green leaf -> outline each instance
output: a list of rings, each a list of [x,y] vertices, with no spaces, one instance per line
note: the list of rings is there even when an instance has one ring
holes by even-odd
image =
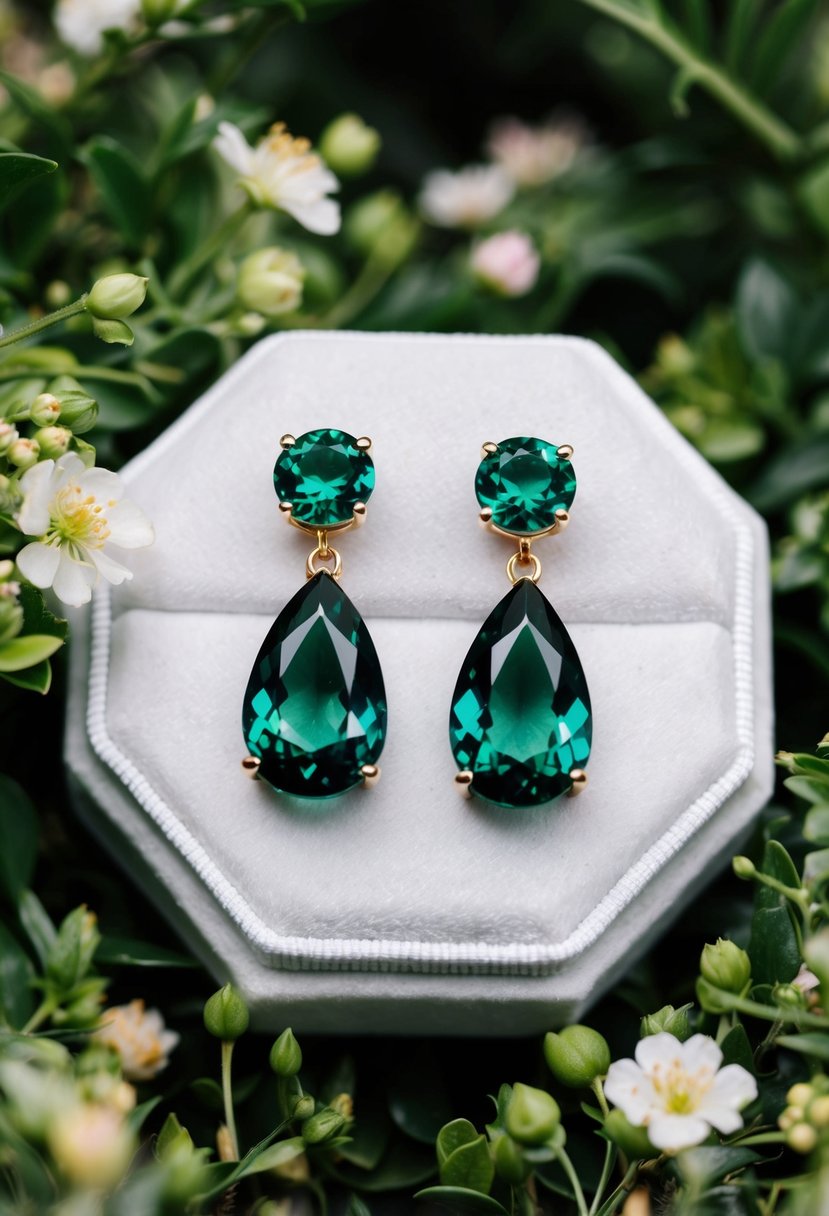
[[[0,672],[0,678],[11,684],[28,691],[33,691],[45,696],[51,687],[52,669],[49,660],[44,660],[39,663],[18,673]]]
[[[413,1198],[417,1200],[428,1201],[461,1216],[465,1214],[472,1216],[508,1216],[507,1210],[501,1203],[489,1196],[465,1188],[449,1186],[434,1186],[418,1191]]]
[[[741,274],[737,287],[736,310],[738,329],[743,347],[748,356],[758,362],[775,359],[786,366],[791,347],[792,335],[798,326],[800,307],[797,296],[783,275],[769,263],[759,258],[748,263]]]
[[[781,907],[769,908],[758,908],[753,915],[751,937],[748,950],[752,965],[752,979],[754,984],[773,984],[790,982],[799,970],[801,959],[795,930],[788,909]]]
[[[818,8],[818,0],[785,0],[775,6],[762,24],[760,36],[757,41],[749,73],[749,80],[756,91],[763,93],[770,89],[779,79],[782,67],[797,42],[805,33],[808,25]]]
[[[21,925],[29,938],[41,963],[44,967],[57,937],[57,930],[37,896],[30,890],[24,890],[18,901],[18,913]]]
[[[735,1172],[746,1168],[760,1159],[759,1155],[750,1149],[738,1147],[710,1147],[706,1146],[685,1150],[678,1155],[677,1160],[681,1174],[686,1181],[690,1182],[695,1190],[701,1192]]]
[[[728,1033],[720,1044],[725,1064],[739,1064],[749,1072],[753,1074],[755,1070],[753,1051],[747,1033],[742,1025],[738,1023]]]
[[[423,1183],[436,1173],[434,1154],[423,1146],[402,1138],[394,1140],[376,1168],[368,1172],[351,1166],[327,1167],[331,1174],[346,1185],[364,1192],[378,1193],[390,1190],[407,1190]]]
[[[468,1188],[487,1195],[494,1179],[494,1166],[485,1135],[481,1134],[474,1141],[462,1145],[450,1154],[441,1166],[440,1176],[442,1185]]]
[[[162,1095],[156,1095],[133,1108],[126,1117],[126,1121],[133,1133],[137,1134],[141,1129],[146,1120],[155,1108],[162,1102]]]
[[[299,1156],[303,1155],[306,1150],[305,1143],[301,1135],[275,1143],[267,1148],[245,1167],[240,1176],[246,1176],[267,1171],[283,1165]]]
[[[202,1077],[194,1080],[189,1087],[192,1093],[210,1110],[219,1111],[223,1110],[223,1097],[222,1088],[215,1079],[208,1077]]]
[[[0,211],[4,210],[28,184],[47,173],[54,172],[58,162],[29,154],[14,152],[1,152],[0,157]]]
[[[35,977],[35,970],[26,952],[4,924],[0,920],[0,1017],[13,1027],[19,1029],[24,1026],[34,1009],[32,982]]]
[[[796,889],[801,885],[797,868],[784,846],[778,840],[768,840],[765,845],[763,856],[760,866],[760,871],[788,887]],[[757,891],[757,901],[759,906],[782,906],[783,896],[767,887],[760,886]]]
[[[56,107],[50,104],[34,89],[13,73],[0,70],[0,81],[15,104],[34,122],[42,126],[49,138],[49,142],[56,152],[58,160],[69,160],[72,153],[72,131],[69,123]]]
[[[829,235],[829,159],[825,159],[804,174],[797,184],[797,193],[805,209],[819,230],[825,235]]]
[[[130,327],[123,321],[119,319],[104,319],[93,317],[92,322],[93,331],[97,337],[107,344],[118,344],[131,347],[134,341],[134,334]]]
[[[393,1130],[393,1125],[384,1107],[369,1096],[359,1104],[359,1117],[350,1131],[350,1141],[341,1151],[342,1157],[354,1165],[366,1171],[375,1169],[387,1151]]]
[[[827,788],[825,780],[821,777],[813,776],[794,776],[785,780],[784,786],[797,796],[816,805],[821,805],[826,799]]]
[[[710,46],[712,22],[709,0],[684,0],[683,6],[684,12],[684,24],[694,45],[704,54],[708,52]]]
[[[436,1148],[438,1163],[441,1168],[452,1153],[464,1145],[474,1141],[478,1138],[479,1133],[473,1124],[468,1120],[460,1118],[450,1122],[441,1128],[436,1139]]]
[[[198,968],[199,964],[191,957],[180,952],[135,939],[106,935],[102,939],[96,951],[95,960],[97,964],[165,968]]]
[[[420,1142],[433,1145],[442,1127],[451,1120],[452,1111],[444,1075],[437,1063],[433,1050],[426,1046],[418,1046],[401,1064],[389,1081],[388,1102],[391,1118],[405,1134]]]
[[[45,634],[34,634],[26,636],[19,636],[0,644],[0,672],[15,672],[33,666],[54,654],[63,644],[61,638]]]
[[[829,1061],[829,1024],[827,1024],[827,1033],[813,1032],[781,1036],[776,1039],[776,1045],[810,1057],[825,1063]]]
[[[726,18],[724,60],[730,72],[738,74],[745,53],[750,44],[756,24],[761,14],[762,0],[732,0],[728,7]]]
[[[26,191],[21,197],[15,198],[6,210],[3,219],[4,238],[2,247],[14,250],[14,262],[18,273],[30,270],[49,242],[53,239],[58,218],[68,198],[69,184],[66,173],[60,170],[41,177],[37,190]]]
[[[803,828],[803,834],[806,839],[817,843],[829,845],[829,804],[816,805],[807,813]]]
[[[344,1216],[371,1216],[371,1212],[369,1208],[361,1198],[353,1193],[348,1196],[348,1201]]]
[[[82,157],[100,193],[107,212],[129,245],[138,246],[146,235],[151,221],[152,196],[140,164],[128,150],[109,136],[102,135],[94,138],[85,147]]]
[[[0,776],[0,889],[13,905],[17,904],[24,890],[30,883],[34,870],[37,852],[38,825],[36,812],[26,793],[17,782],[6,776]]]

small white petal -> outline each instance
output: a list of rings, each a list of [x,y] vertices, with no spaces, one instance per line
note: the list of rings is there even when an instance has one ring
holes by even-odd
[[[279,204],[282,210],[289,214],[309,231],[321,235],[333,235],[339,230],[341,221],[340,204],[324,197],[308,202],[295,202],[282,197]]]
[[[154,528],[139,506],[129,499],[122,499],[117,505],[107,511],[107,525],[110,531],[110,540],[113,545],[127,549],[141,548],[152,544],[154,539]]]
[[[675,1036],[666,1032],[660,1032],[654,1035],[647,1036],[639,1041],[635,1050],[635,1057],[637,1062],[646,1072],[650,1072],[655,1065],[666,1067],[675,1059],[682,1059],[682,1044]]]
[[[741,1065],[732,1064],[724,1067],[717,1074],[708,1093],[700,1104],[699,1112],[720,1130],[726,1130],[716,1120],[720,1118],[720,1111],[738,1111],[758,1096],[757,1080]],[[742,1123],[739,1119],[737,1126]]]
[[[101,549],[90,549],[85,551],[85,555],[89,558],[99,573],[110,583],[114,585],[119,585],[125,581],[131,580],[133,576],[132,572],[126,567],[117,562]]]
[[[91,589],[97,579],[97,571],[94,566],[82,564],[72,559],[66,550],[62,549],[60,553],[60,562],[53,583],[54,592],[62,602],[71,606],[79,606],[91,600]]]
[[[60,560],[60,549],[56,546],[49,546],[39,542],[33,542],[26,545],[18,554],[16,560],[18,568],[25,578],[39,588],[44,589],[52,585]]]
[[[117,474],[104,468],[94,467],[90,469],[74,472],[84,496],[92,494],[101,502],[105,503],[111,500],[117,501],[121,496],[122,491],[121,480]]]
[[[53,486],[55,467],[54,461],[46,460],[36,464],[26,471],[20,481],[20,487],[24,495],[24,501],[17,516],[18,526],[25,535],[39,536],[47,532],[50,524],[50,515],[49,508],[53,494]]]
[[[62,482],[67,480],[71,477],[78,477],[86,472],[86,466],[76,452],[68,452],[58,459],[56,467],[63,475]]]
[[[710,1127],[705,1120],[693,1114],[687,1115],[669,1114],[661,1112],[655,1112],[648,1126],[648,1137],[655,1146],[666,1151],[674,1152],[703,1143],[710,1133]]]
[[[239,173],[245,175],[250,174],[253,169],[254,152],[241,131],[235,124],[226,121],[219,123],[218,134],[213,141],[213,147],[226,162]]]
[[[640,1125],[651,1110],[654,1100],[653,1088],[649,1079],[638,1065],[632,1059],[622,1059],[611,1064],[604,1086],[606,1098],[621,1109],[629,1121],[635,1126]]]
[[[701,1034],[695,1034],[682,1044],[681,1051],[683,1065],[688,1072],[695,1072],[700,1069],[707,1068],[714,1074],[722,1063],[722,1053],[714,1039],[707,1035]]]

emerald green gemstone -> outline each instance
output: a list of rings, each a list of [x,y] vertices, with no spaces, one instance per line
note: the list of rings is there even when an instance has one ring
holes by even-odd
[[[450,746],[460,769],[472,772],[471,791],[490,801],[510,808],[543,804],[571,788],[570,770],[583,767],[589,757],[592,735],[591,706],[584,673],[573,642],[551,604],[528,577],[517,582],[486,620],[465,659],[453,695],[450,718]]]
[[[558,455],[556,446],[535,438],[517,437],[498,442],[496,451],[485,455],[478,468],[475,481],[475,491],[480,506],[491,510],[493,524],[505,531],[521,535],[530,535],[546,530],[555,524],[556,510],[569,510],[576,493],[576,479],[571,462]]]
[[[362,616],[327,571],[320,571],[289,601],[269,631],[254,664],[243,701],[242,726],[248,753],[260,758],[259,776],[279,791],[302,797],[323,798],[343,793],[362,781],[361,766],[376,763],[384,746],[387,724],[387,709],[383,677],[375,648]]]
[[[354,437],[342,431],[331,429],[317,429],[299,436],[294,443],[280,452],[274,467],[274,485],[278,500],[292,504],[292,515],[295,520],[315,528],[324,528],[351,521],[356,503],[366,503],[374,488],[375,476],[373,461],[367,452],[358,447]]]

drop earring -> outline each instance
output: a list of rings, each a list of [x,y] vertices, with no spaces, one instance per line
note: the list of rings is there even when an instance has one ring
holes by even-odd
[[[515,438],[484,444],[475,482],[481,522],[491,532],[517,540],[519,546],[506,563],[512,588],[486,619],[466,657],[457,680],[450,713],[450,746],[460,770],[455,779],[465,791],[507,808],[541,805],[566,792],[577,793],[584,789],[592,738],[591,704],[582,665],[572,641],[560,618],[538,587],[542,564],[532,549],[533,541],[560,533],[567,526],[576,488],[570,445],[557,446],[532,438]]]
[[[256,657],[243,700],[242,727],[248,753],[241,765],[250,776],[262,778],[280,793],[319,799],[341,794],[359,784],[373,785],[381,775],[377,763],[385,741],[387,725],[386,695],[378,656],[363,618],[339,586],[342,564],[340,554],[329,542],[329,534],[338,535],[363,523],[375,480],[370,438],[356,438],[338,430],[319,429],[297,437],[283,435],[273,474],[280,512],[288,522],[314,538],[316,543],[306,562],[306,582],[276,618]]]

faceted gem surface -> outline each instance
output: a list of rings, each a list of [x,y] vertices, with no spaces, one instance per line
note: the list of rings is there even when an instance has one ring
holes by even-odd
[[[387,725],[387,708],[383,678],[375,647],[361,615],[327,571],[320,571],[289,601],[267,634],[253,667],[243,701],[242,724],[248,753],[261,758],[259,775],[279,791],[302,797],[323,798],[343,793],[362,781],[361,766],[376,763],[384,747]]]
[[[367,451],[358,448],[354,437],[342,431],[331,429],[318,429],[299,436],[293,444],[281,450],[274,467],[274,485],[278,500],[292,504],[292,516],[298,521],[312,527],[323,528],[350,521],[356,503],[366,503],[374,488],[376,478],[373,462]]]
[[[583,767],[589,758],[592,736],[592,719],[589,695],[583,669],[571,638],[550,603],[528,577],[517,582],[483,624],[464,661],[453,696],[450,717],[450,744],[459,769],[472,771],[471,791],[494,803],[510,807],[539,805],[556,797],[571,788],[570,770]]]
[[[556,446],[536,438],[516,437],[498,442],[497,451],[485,455],[478,468],[475,481],[476,496],[481,507],[491,509],[493,524],[505,531],[521,535],[531,535],[554,526],[556,510],[569,510],[576,493],[576,479],[571,462],[558,456]]]

